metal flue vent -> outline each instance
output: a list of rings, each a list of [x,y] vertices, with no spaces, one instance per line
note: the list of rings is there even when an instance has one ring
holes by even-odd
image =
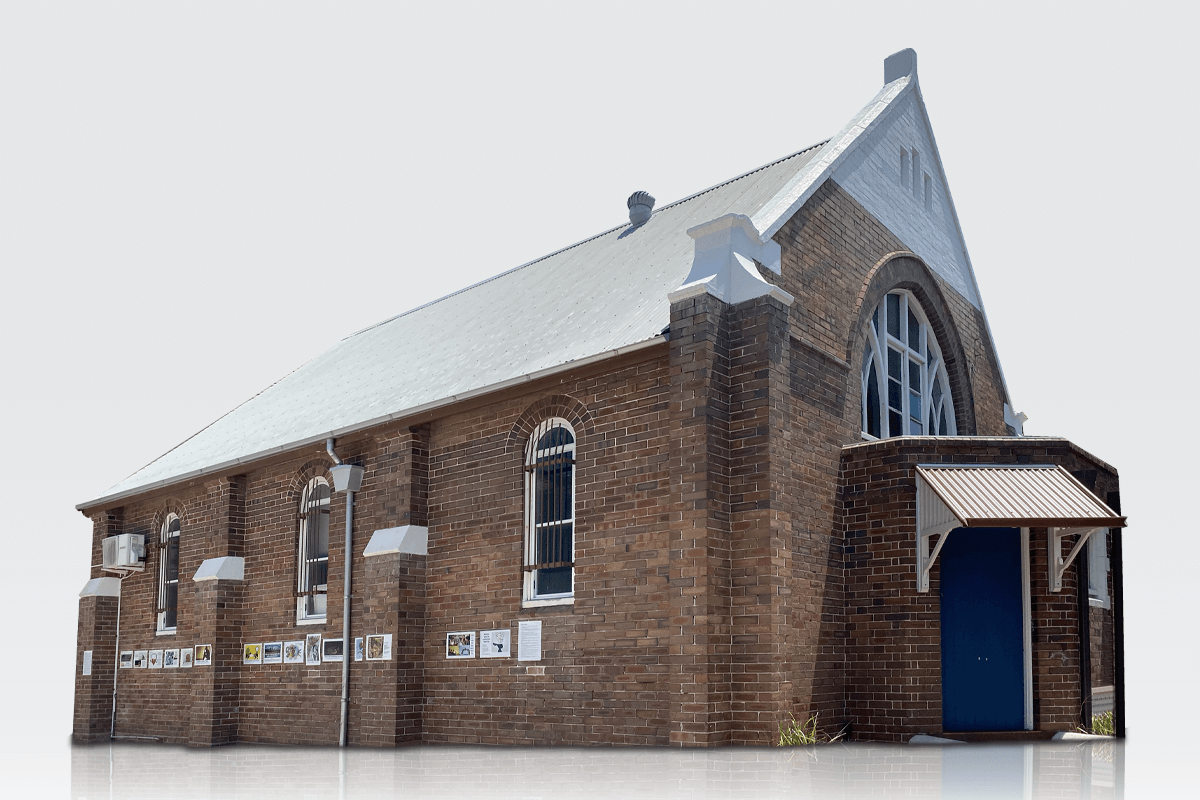
[[[655,198],[645,191],[637,191],[628,198],[627,203],[631,223],[635,225],[641,225],[650,219],[655,201]]]

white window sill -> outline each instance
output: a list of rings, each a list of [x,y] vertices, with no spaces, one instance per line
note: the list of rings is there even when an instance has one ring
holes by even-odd
[[[298,619],[296,625],[315,625],[324,624],[328,621],[326,617],[321,617],[319,618],[306,618]]]
[[[1111,601],[1107,598],[1101,598],[1093,596],[1089,596],[1089,606],[1107,609],[1111,609]]]
[[[155,633],[156,636],[171,636],[176,635],[178,629],[167,629],[165,630],[157,630]]]
[[[560,598],[532,599],[524,599],[522,602],[522,608],[574,605],[574,597],[564,597]]]

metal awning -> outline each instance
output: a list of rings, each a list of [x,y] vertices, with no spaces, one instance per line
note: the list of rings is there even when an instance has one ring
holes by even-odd
[[[1047,527],[1050,531],[1050,579],[1052,591],[1059,591],[1063,574],[1095,529],[1126,527],[1126,518],[1118,515],[1060,465],[956,465],[917,465],[917,510],[918,592],[928,591],[930,570],[950,531],[957,528],[1006,527]],[[1065,559],[1061,553],[1062,538],[1078,534],[1078,540]],[[932,536],[938,536],[938,541],[931,554],[929,544]]]

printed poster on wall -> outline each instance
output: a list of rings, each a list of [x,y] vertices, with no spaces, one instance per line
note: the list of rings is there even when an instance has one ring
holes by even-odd
[[[305,643],[301,640],[284,642],[283,651],[283,663],[288,664],[301,664],[305,663]]]
[[[364,637],[356,637],[354,640],[354,659],[356,662],[364,660]]]
[[[198,666],[209,666],[212,662],[212,646],[209,644],[200,644],[195,646],[195,664]],[[135,653],[135,661],[136,659],[136,651]]]
[[[518,661],[541,661],[541,649],[542,623],[539,619],[535,621],[519,621],[518,626],[518,644],[519,648]]]
[[[135,650],[133,656],[133,668],[147,668],[148,655],[148,651],[144,650]]]
[[[277,664],[282,663],[282,656],[283,642],[272,642],[263,644],[262,664]]]
[[[317,665],[321,664],[322,643],[322,634],[306,634],[305,645],[305,661],[306,665]]]
[[[148,669],[161,669],[163,665],[163,650],[150,650],[148,653]]]
[[[133,667],[133,651],[122,651],[120,655],[120,668],[125,669]]]
[[[179,660],[180,649],[169,649],[164,650],[163,659],[163,664],[164,668],[178,668]]]
[[[83,651],[82,672],[83,676],[90,676],[92,669],[92,650]]]
[[[448,633],[446,641],[446,657],[452,659],[471,658],[475,657],[475,631],[464,632],[460,631]]]
[[[189,668],[193,666],[193,649],[189,647],[181,649],[180,654],[180,668]]]
[[[343,639],[324,639],[322,644],[323,650],[323,660],[327,662],[340,662],[344,660]]]
[[[371,661],[378,660],[390,660],[392,656],[392,634],[386,634],[384,635],[372,635],[367,637],[366,659]]]
[[[496,629],[498,630],[481,631],[480,636],[479,653],[481,658],[502,658],[511,656],[511,631],[507,629]]]

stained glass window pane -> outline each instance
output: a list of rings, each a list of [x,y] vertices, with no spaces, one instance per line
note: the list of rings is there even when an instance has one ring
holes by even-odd
[[[889,380],[888,385],[888,402],[890,408],[898,410],[902,409],[902,388],[899,382]]]
[[[921,366],[917,361],[909,360],[909,387],[911,391],[920,392],[922,388],[921,370]]]
[[[901,354],[896,349],[888,348],[888,373],[890,378],[899,381],[902,379],[902,361]]]
[[[897,338],[900,338],[901,333],[900,296],[895,294],[889,294],[887,297],[887,327],[888,333]]]

